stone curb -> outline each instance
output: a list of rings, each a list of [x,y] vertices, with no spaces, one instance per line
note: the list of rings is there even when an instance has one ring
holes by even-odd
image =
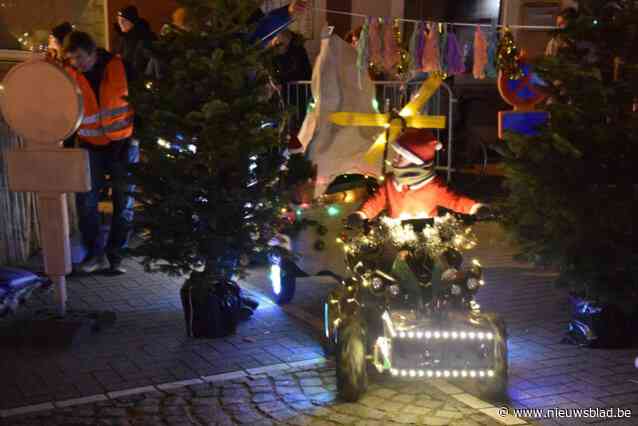
[[[0,410],[0,419],[19,415],[32,414],[38,412],[70,407],[92,403],[118,399],[125,396],[129,396],[155,392],[164,392],[193,385],[208,383],[215,383],[222,382],[259,374],[292,371],[314,367],[330,365],[331,361],[323,357],[308,360],[285,363],[275,364],[268,366],[218,374],[210,376],[204,376],[191,379],[154,385],[128,389],[66,400],[60,401],[54,401],[9,409]]]

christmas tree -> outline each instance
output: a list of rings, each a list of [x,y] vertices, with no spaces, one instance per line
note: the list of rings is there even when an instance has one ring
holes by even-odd
[[[136,215],[136,222],[144,237],[134,253],[142,257],[146,270],[158,270],[177,275],[199,272],[206,279],[198,281],[213,284],[211,278],[238,271],[239,265],[228,261],[267,247],[267,243],[280,225],[281,208],[286,204],[281,186],[285,144],[281,130],[285,127],[284,112],[271,97],[268,66],[272,54],[250,39],[257,3],[251,0],[181,0],[189,18],[188,30],[176,29],[165,32],[155,47],[156,58],[160,64],[160,78],[140,82],[131,88],[131,100],[139,120],[135,133],[141,142],[143,159],[133,174],[140,189],[137,198],[140,208]]]
[[[506,175],[510,194],[504,206],[505,224],[520,243],[522,254],[527,259],[559,267],[560,275],[559,283],[565,284],[581,296],[604,302],[626,301],[628,306],[635,308],[638,272],[636,268],[638,261],[632,232],[635,221],[636,182],[634,176],[635,147],[638,143],[638,113],[636,109],[638,97],[638,3],[633,0],[620,1],[583,0],[578,2],[578,11],[556,35],[560,47],[556,56],[542,58],[534,64],[535,69],[546,83],[549,99],[545,107],[551,114],[550,122],[534,138],[508,134],[505,151]]]

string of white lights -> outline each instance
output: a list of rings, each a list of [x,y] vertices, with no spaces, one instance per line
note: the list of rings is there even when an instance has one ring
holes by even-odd
[[[494,378],[494,370],[469,370],[465,369],[459,370],[421,369],[399,369],[393,368],[389,370],[393,376],[404,377],[408,377],[447,378]]]

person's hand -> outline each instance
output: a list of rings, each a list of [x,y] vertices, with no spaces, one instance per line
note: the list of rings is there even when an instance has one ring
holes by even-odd
[[[346,226],[351,229],[356,230],[363,228],[365,223],[365,219],[359,214],[355,212],[355,213],[350,214],[346,219]]]
[[[307,1],[303,0],[294,0],[288,5],[288,10],[291,16],[302,14],[306,11],[307,7]]]

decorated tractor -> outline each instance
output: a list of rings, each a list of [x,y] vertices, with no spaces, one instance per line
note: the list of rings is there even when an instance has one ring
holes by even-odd
[[[481,312],[473,297],[484,284],[482,269],[478,259],[465,265],[460,251],[475,246],[475,238],[470,228],[464,229],[463,224],[452,215],[432,220],[401,221],[385,217],[370,223],[363,231],[352,236],[342,235],[348,277],[335,276],[340,284],[324,304],[324,332],[329,350],[335,353],[337,364],[337,388],[339,396],[348,401],[357,401],[367,388],[369,359],[378,372],[409,379],[425,379],[440,378],[476,381],[485,396],[497,396],[503,394],[506,388],[508,371],[506,326],[496,315]]]

